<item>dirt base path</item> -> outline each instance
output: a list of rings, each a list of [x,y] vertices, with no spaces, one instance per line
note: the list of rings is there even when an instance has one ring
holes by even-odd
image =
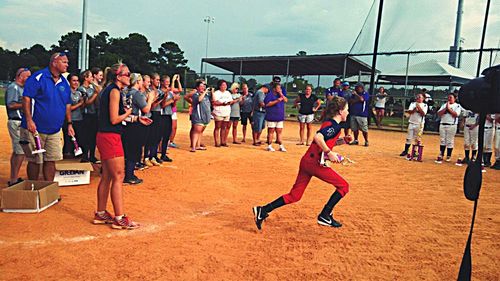
[[[306,146],[297,146],[298,124],[290,121],[285,124],[284,137],[288,152],[267,152],[250,144],[232,145],[228,148],[214,148],[212,138],[213,123],[206,131],[204,141],[209,150],[192,153],[188,152],[189,121],[187,114],[180,114],[177,142],[181,148],[169,150],[175,162],[136,173],[145,182],[141,185],[124,187],[126,212],[144,226],[134,231],[116,231],[107,226],[95,226],[90,223],[96,203],[96,189],[99,179],[97,173],[93,173],[90,186],[61,187],[62,202],[39,214],[0,214],[0,280],[245,280],[456,280],[469,228],[473,205],[463,197],[462,182],[465,167],[457,167],[453,163],[434,164],[438,149],[438,136],[423,136],[426,145],[423,163],[409,162],[398,156],[404,144],[405,133],[370,130],[370,147],[356,146],[342,146],[335,149],[357,162],[351,166],[333,166],[350,184],[350,192],[335,209],[335,217],[345,225],[338,230],[316,225],[316,216],[332,193],[332,187],[316,179],[312,180],[301,201],[273,212],[263,226],[263,232],[256,231],[251,210],[252,206],[266,203],[289,191],[295,179],[300,158],[306,150]],[[472,246],[473,276],[474,280],[500,280],[500,171],[488,170],[484,175]],[[0,111],[0,182],[7,183],[9,170],[10,142],[6,128],[5,110]],[[453,161],[462,151],[462,138],[457,138]],[[23,166],[22,176],[27,175]]]

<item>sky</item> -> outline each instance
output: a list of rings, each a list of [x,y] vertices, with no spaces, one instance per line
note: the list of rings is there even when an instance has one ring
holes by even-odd
[[[207,33],[207,24],[202,20],[207,16],[215,17],[215,23],[210,23],[208,57],[260,56],[273,55],[293,55],[302,50],[309,54],[346,53],[350,50],[366,19],[373,0],[259,0],[163,1],[159,0],[137,1],[88,0],[88,33],[93,36],[101,31],[107,31],[111,37],[125,37],[130,33],[137,32],[145,35],[150,41],[153,50],[157,50],[162,42],[175,41],[185,53],[190,68],[199,71],[201,58],[205,56]],[[458,0],[400,0],[385,2],[379,51],[448,49],[453,43]],[[61,36],[71,31],[82,31],[82,0],[40,0],[34,1],[0,0],[0,46],[15,51],[40,43],[48,48],[59,40]],[[464,0],[462,35],[465,39],[464,48],[479,48],[485,9],[486,0]],[[485,47],[497,48],[500,43],[500,0],[492,0]],[[359,39],[355,51],[367,53],[372,51],[377,7],[375,7],[365,26],[365,31]],[[216,67],[208,71],[220,71]]]

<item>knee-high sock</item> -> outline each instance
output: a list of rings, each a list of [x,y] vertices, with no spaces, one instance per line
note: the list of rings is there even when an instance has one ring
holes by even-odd
[[[327,203],[324,207],[321,213],[322,216],[326,217],[330,215],[333,209],[338,202],[342,199],[342,195],[337,191],[335,191],[330,198]]]
[[[272,202],[264,206],[263,209],[268,213],[269,213],[275,209],[281,207],[285,205],[285,202],[283,196],[281,196]]]

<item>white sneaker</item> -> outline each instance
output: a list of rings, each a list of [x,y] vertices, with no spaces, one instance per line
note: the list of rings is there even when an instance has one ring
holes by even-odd
[[[287,151],[283,145],[280,145],[279,150],[279,151],[283,152],[287,152]]]
[[[266,149],[267,151],[274,152],[275,150],[270,144]]]

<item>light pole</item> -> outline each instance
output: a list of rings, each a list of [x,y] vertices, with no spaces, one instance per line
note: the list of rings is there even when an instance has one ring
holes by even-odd
[[[206,43],[206,47],[205,58],[209,57],[208,56],[208,52],[209,38],[209,29],[210,23],[214,23],[215,22],[215,18],[210,16],[206,16],[203,20],[206,24],[207,22],[207,28]],[[200,71],[203,76],[203,61],[201,65],[201,69]]]
[[[206,16],[203,21],[206,23],[207,23],[207,28],[206,45],[206,53],[205,58],[209,57],[208,56],[208,52],[209,36],[209,29],[210,23],[214,23],[215,22],[215,18],[210,16]]]

